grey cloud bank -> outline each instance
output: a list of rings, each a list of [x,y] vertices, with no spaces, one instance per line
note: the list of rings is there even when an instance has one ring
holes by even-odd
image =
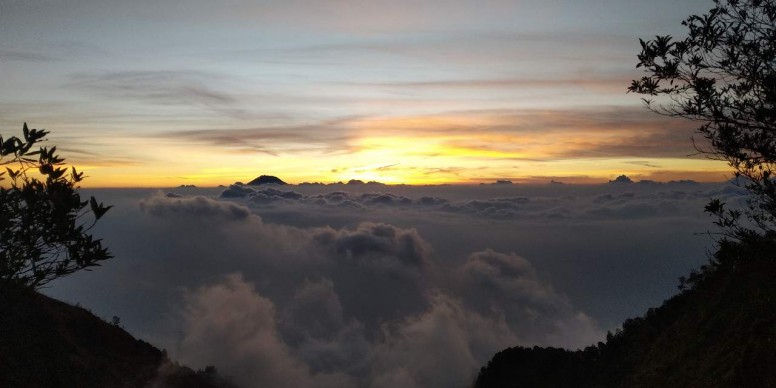
[[[674,292],[677,277],[705,261],[704,250],[711,240],[693,233],[707,231],[711,225],[702,215],[703,204],[713,196],[734,204],[744,198],[742,190],[722,184],[654,184],[560,185],[427,186],[423,187],[370,185],[255,187],[235,185],[222,189],[179,188],[167,193],[139,190],[105,190],[97,193],[100,199],[116,205],[98,231],[117,257],[95,273],[80,273],[56,283],[48,293],[92,308],[99,316],[119,315],[129,331],[169,350],[172,356],[196,367],[213,364],[243,386],[347,387],[352,386],[466,386],[495,351],[518,344],[581,347],[601,339],[606,330]]]

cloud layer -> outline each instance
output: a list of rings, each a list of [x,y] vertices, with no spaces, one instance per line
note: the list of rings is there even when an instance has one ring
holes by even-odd
[[[166,349],[182,362],[198,367],[213,364],[243,386],[350,387],[427,386],[466,386],[486,360],[502,348],[519,344],[582,347],[598,341],[625,313],[656,302],[675,287],[673,273],[683,274],[685,266],[703,261],[701,250],[686,241],[677,246],[663,235],[687,234],[675,241],[689,240],[703,202],[712,195],[734,203],[743,193],[734,187],[677,182],[672,184],[640,183],[587,186],[561,185],[530,186],[510,185],[411,187],[368,185],[253,187],[235,185],[217,190],[183,188],[166,194],[132,190],[104,191],[96,194],[117,206],[98,231],[118,256],[97,274],[76,274],[50,291],[55,295],[77,300],[103,314],[118,315],[133,332]],[[688,262],[662,255],[679,251],[698,255]]]

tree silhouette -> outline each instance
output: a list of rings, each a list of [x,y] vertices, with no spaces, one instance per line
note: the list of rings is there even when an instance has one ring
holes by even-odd
[[[87,201],[82,200],[78,192],[78,184],[84,177],[74,167],[69,171],[64,165],[64,160],[56,154],[56,147],[34,147],[44,141],[48,132],[44,130],[28,129],[26,122],[23,127],[23,138],[11,137],[4,139],[0,136],[0,166],[4,167],[0,174],[0,290],[9,284],[38,288],[59,277],[96,266],[102,261],[112,257],[106,248],[102,247],[101,240],[93,238],[88,232],[111,207],[98,203],[93,196]]]
[[[648,108],[660,114],[684,118],[698,122],[697,132],[708,141],[708,145],[695,147],[710,157],[726,161],[734,170],[742,185],[753,194],[744,210],[727,210],[722,202],[714,201],[706,207],[707,211],[719,217],[717,223],[729,237],[740,239],[757,232],[742,223],[743,216],[765,235],[773,234],[776,226],[776,183],[773,178],[776,164],[776,2],[772,0],[714,0],[714,7],[705,15],[688,17],[682,24],[688,28],[688,36],[682,40],[668,36],[657,36],[654,40],[642,41],[637,67],[643,68],[648,75],[633,81],[628,91],[651,96],[644,99]]]

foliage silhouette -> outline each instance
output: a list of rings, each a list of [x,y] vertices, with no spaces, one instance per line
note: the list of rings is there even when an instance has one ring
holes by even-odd
[[[96,316],[86,309],[56,300],[28,288],[8,287],[0,296],[0,387],[95,388],[157,387],[174,388],[237,388],[227,377],[222,376],[212,367],[196,371],[170,360],[164,350],[159,350],[148,343],[132,336],[119,326],[110,323]]]
[[[641,317],[627,319],[615,333],[608,333],[606,341],[577,351],[559,349],[514,347],[499,352],[482,368],[474,385],[478,388],[521,387],[637,388],[666,387],[776,387],[776,346],[772,343],[776,335],[776,282],[772,281],[776,266],[773,254],[776,250],[776,240],[758,235],[738,241],[723,240],[713,259],[714,265],[691,276],[688,287],[656,308],[651,308]]]
[[[772,282],[776,269],[776,183],[774,176],[776,159],[776,0],[714,0],[715,7],[703,16],[691,16],[682,23],[690,29],[687,38],[677,40],[670,36],[657,36],[654,40],[642,41],[638,67],[644,68],[647,75],[633,82],[628,91],[651,96],[643,101],[649,109],[663,115],[685,118],[699,123],[698,133],[709,142],[707,146],[696,145],[696,149],[707,156],[728,162],[751,195],[745,210],[729,209],[718,199],[712,200],[704,209],[714,216],[723,236],[708,264],[680,279],[680,293],[640,317],[626,320],[621,329],[607,335],[606,341],[577,351],[548,348],[510,348],[498,353],[479,373],[474,387],[707,387],[776,387],[776,345],[776,282]]]
[[[26,122],[23,127],[23,137],[0,138],[0,166],[4,168],[0,173],[0,290],[11,284],[36,289],[59,277],[96,266],[102,261],[113,257],[102,245],[101,240],[93,238],[89,231],[111,207],[99,203],[93,196],[87,201],[82,199],[78,191],[78,184],[84,177],[73,166],[69,171],[64,165],[64,160],[56,154],[56,147],[48,148],[39,145],[49,133],[44,130],[28,129]]]
[[[647,107],[660,114],[688,119],[699,123],[698,133],[708,141],[708,146],[695,146],[698,151],[712,158],[726,161],[735,170],[735,175],[752,194],[747,207],[742,210],[729,210],[719,201],[710,203],[705,210],[718,217],[717,223],[727,237],[739,239],[754,233],[772,234],[776,225],[776,183],[773,178],[776,165],[776,0],[714,0],[714,7],[707,14],[690,16],[682,24],[688,28],[688,36],[682,40],[668,36],[658,36],[653,40],[641,42],[638,67],[643,67],[647,75],[633,82],[628,91],[652,96],[644,100]]]

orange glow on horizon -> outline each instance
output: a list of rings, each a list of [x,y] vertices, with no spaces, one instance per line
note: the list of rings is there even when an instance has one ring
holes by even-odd
[[[673,168],[642,168],[628,164],[629,160],[598,159],[581,161],[576,160],[518,163],[514,162],[502,163],[494,160],[490,167],[484,168],[476,164],[470,167],[446,168],[433,166],[422,168],[401,165],[385,166],[376,165],[359,168],[331,171],[318,169],[322,173],[316,174],[291,171],[260,169],[203,169],[195,173],[172,176],[160,176],[138,171],[112,172],[99,168],[85,170],[87,177],[82,183],[83,187],[100,188],[165,188],[183,185],[194,185],[202,187],[211,187],[249,181],[260,175],[276,175],[291,185],[306,182],[332,183],[348,181],[354,179],[366,182],[373,181],[387,184],[427,185],[492,183],[498,180],[509,180],[515,183],[547,183],[551,180],[559,180],[566,183],[589,184],[604,183],[624,174],[636,181],[643,179],[662,181],[687,179],[703,182],[719,182],[730,178],[730,169],[723,163],[700,160],[651,160]]]
[[[329,183],[354,179],[392,184],[426,185],[431,184],[472,184],[492,182],[499,179],[521,182],[547,182],[552,179],[584,183],[606,182],[622,174],[638,179],[691,179],[701,181],[722,181],[731,171],[725,163],[706,159],[657,156],[617,156],[617,150],[637,149],[659,133],[658,129],[620,126],[599,129],[592,123],[565,118],[554,118],[542,111],[534,115],[560,127],[540,123],[533,125],[513,116],[501,115],[442,115],[359,119],[349,123],[349,134],[342,147],[334,150],[318,149],[300,150],[297,144],[278,143],[272,153],[252,152],[205,143],[182,143],[173,139],[154,139],[147,141],[140,138],[115,139],[127,145],[109,158],[98,156],[84,158],[63,156],[89,177],[83,183],[84,187],[174,187],[182,185],[213,186],[249,181],[260,175],[275,175],[289,183],[318,182]]]

